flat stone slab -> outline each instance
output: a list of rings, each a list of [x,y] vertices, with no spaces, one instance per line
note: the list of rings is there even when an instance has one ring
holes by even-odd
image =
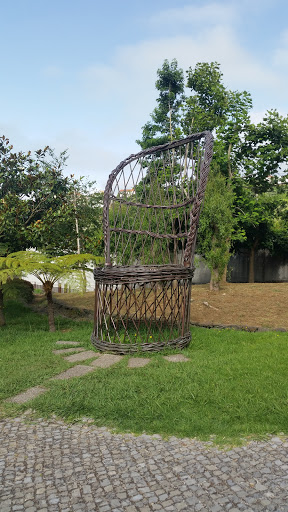
[[[6,402],[18,403],[21,404],[29,401],[35,398],[39,395],[48,391],[48,389],[43,387],[38,386],[27,389],[26,391],[19,394],[13,397],[7,399]]]
[[[152,360],[148,358],[137,357],[133,357],[135,358],[130,358],[128,362],[128,368],[137,368],[145,366]]]
[[[80,352],[85,350],[85,348],[83,347],[72,347],[70,348],[54,350],[53,353],[54,354],[56,355],[67,354],[75,352]]]
[[[94,370],[93,369],[92,367],[87,365],[77,365],[63,372],[49,380],[66,380],[71,378],[78,377],[82,376]]]
[[[90,351],[86,351],[76,354],[71,355],[64,358],[66,361],[71,362],[78,362],[87,360],[92,358],[95,357],[95,358],[101,355],[101,354],[91,350]]]
[[[176,355],[164,356],[163,355],[164,359],[165,359],[170,362],[185,362],[189,361],[189,358],[186,357],[181,354],[174,354]]]
[[[90,366],[102,368],[107,368],[117,363],[122,359],[123,359],[123,356],[108,354],[103,354],[105,355],[100,355],[100,357],[94,361],[93,360],[90,364]]]
[[[80,344],[79,342],[73,341],[57,341],[56,344],[59,345],[68,345],[79,346]]]

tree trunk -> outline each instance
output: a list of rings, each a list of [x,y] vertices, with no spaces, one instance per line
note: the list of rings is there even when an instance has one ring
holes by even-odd
[[[248,282],[250,283],[254,283],[255,281],[255,268],[254,264],[255,258],[255,252],[258,245],[258,240],[256,240],[250,250],[249,265],[249,275]]]
[[[4,302],[3,291],[0,285],[0,327],[6,325],[6,322],[4,312]]]
[[[221,279],[221,284],[224,285],[227,283],[227,269],[228,265],[226,263]]]
[[[229,179],[231,180],[233,176],[231,166],[231,157],[232,143],[230,143],[228,149],[228,169]]]
[[[53,303],[52,292],[53,284],[50,282],[45,282],[44,285],[45,295],[47,300],[48,312],[48,317],[49,331],[51,332],[55,332],[56,330],[55,326],[54,313],[54,307]]]
[[[220,289],[219,281],[220,281],[218,268],[213,268],[211,272],[210,287],[210,291],[219,291]]]

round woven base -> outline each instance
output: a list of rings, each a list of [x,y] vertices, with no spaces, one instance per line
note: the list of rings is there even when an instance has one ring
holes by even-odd
[[[159,352],[169,348],[182,349],[188,346],[191,340],[191,333],[189,332],[182,337],[172,340],[165,342],[143,343],[120,344],[114,343],[110,343],[96,338],[96,337],[93,333],[91,337],[91,341],[94,347],[99,351],[125,355],[128,354],[146,352]]]

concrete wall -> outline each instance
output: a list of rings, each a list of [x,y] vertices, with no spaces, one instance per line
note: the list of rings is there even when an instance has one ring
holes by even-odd
[[[211,273],[208,267],[207,266],[205,261],[203,257],[198,255],[195,255],[194,266],[195,264],[195,270],[192,282],[194,284],[205,284],[210,282]]]
[[[259,250],[255,255],[255,260],[254,264],[255,270],[255,282],[279,282],[288,281],[288,255],[280,257],[271,255],[268,250]],[[241,251],[231,257],[228,267],[229,281],[234,282],[248,282],[249,270],[249,251]]]
[[[288,282],[288,255],[285,257],[272,256],[268,250],[259,250],[255,256],[255,261],[254,265],[255,269],[255,282]],[[227,281],[235,283],[239,282],[248,282],[249,274],[249,251],[242,251],[233,255],[232,255],[228,264]],[[196,267],[193,280],[193,284],[204,284],[209,283],[211,274],[204,260],[201,256],[195,256],[195,265]]]

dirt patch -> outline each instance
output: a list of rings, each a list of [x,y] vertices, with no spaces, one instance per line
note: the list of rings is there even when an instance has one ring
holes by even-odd
[[[253,326],[264,328],[281,328],[288,329],[288,283],[256,283],[252,284],[244,283],[230,283],[223,286],[220,292],[209,292],[209,285],[194,285],[192,289],[191,312],[191,322],[201,324]],[[62,304],[69,307],[76,308],[86,314],[86,310],[92,314],[94,306],[94,293],[90,292],[83,295],[77,294],[55,294],[56,300],[60,299]]]
[[[194,286],[192,290],[191,313],[191,322],[214,324],[256,326],[263,328],[281,328],[288,329],[288,283],[259,283],[251,284],[241,283],[233,284],[226,284],[219,292],[210,292],[207,285]],[[204,302],[208,303],[208,307]]]

